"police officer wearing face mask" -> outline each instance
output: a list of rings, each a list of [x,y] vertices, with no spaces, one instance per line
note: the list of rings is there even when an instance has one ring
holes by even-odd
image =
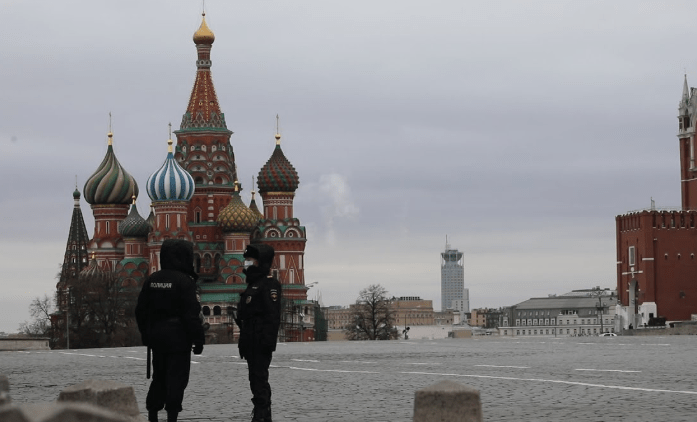
[[[196,275],[193,265],[193,244],[187,241],[170,239],[163,242],[160,253],[160,270],[149,276],[144,283],[136,307],[136,319],[144,344],[153,351],[153,376],[146,400],[149,421],[158,422],[158,411],[165,408],[168,422],[177,422],[178,413],[182,410],[183,395],[189,379],[191,353],[202,354],[204,339],[204,332],[199,315],[201,309],[196,293]]]
[[[238,308],[236,322],[240,328],[240,336],[238,345],[241,358],[247,359],[250,386],[253,397],[254,408],[252,422],[271,422],[271,390],[268,380],[269,374],[268,370],[272,359],[272,354],[276,349],[277,336],[280,324],[281,304],[281,284],[270,273],[274,255],[273,247],[263,244],[250,244],[244,252],[247,289],[242,293]]]

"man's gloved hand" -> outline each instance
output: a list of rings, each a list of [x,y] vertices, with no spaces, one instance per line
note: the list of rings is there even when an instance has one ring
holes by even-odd
[[[195,355],[199,355],[202,353],[203,349],[203,344],[195,344],[193,347],[193,352]]]

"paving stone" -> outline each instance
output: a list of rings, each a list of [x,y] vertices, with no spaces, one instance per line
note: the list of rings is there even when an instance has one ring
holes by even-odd
[[[11,403],[11,398],[9,393],[10,389],[8,377],[5,375],[0,375],[0,406],[6,405]]]
[[[4,422],[130,422],[129,418],[124,416],[100,407],[85,403],[43,403],[39,404],[13,404],[0,407],[0,420]]]
[[[58,397],[58,402],[74,402],[87,403],[108,409],[116,413],[125,415],[133,419],[140,420],[140,413],[133,387],[116,381],[91,379],[72,386],[68,387],[61,391]]]
[[[448,380],[444,380],[420,390],[415,393],[414,412],[413,422],[482,422],[482,415],[479,390]]]

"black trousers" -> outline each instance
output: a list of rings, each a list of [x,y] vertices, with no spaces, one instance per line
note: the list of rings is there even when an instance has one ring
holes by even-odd
[[[146,399],[146,409],[149,411],[158,411],[164,408],[169,412],[181,412],[182,408],[182,403],[185,389],[188,384],[191,361],[190,352],[176,353],[165,353],[153,351],[152,361],[153,367],[153,372],[152,381]]]
[[[269,377],[269,368],[272,358],[272,352],[265,353],[257,352],[251,352],[246,358],[248,366],[250,387],[253,397],[252,402],[259,407],[266,407],[270,405],[271,401],[271,389],[268,381]]]

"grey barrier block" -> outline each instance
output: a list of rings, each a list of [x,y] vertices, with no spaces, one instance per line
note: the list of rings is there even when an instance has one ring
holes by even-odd
[[[413,422],[482,422],[482,416],[480,394],[478,390],[450,381],[445,380],[415,392],[414,413]]]
[[[65,388],[59,395],[58,402],[81,402],[91,404],[105,408],[119,414],[128,416],[132,420],[144,420],[140,414],[133,387],[115,381],[105,380],[86,380],[79,384]]]
[[[4,422],[128,422],[133,420],[124,415],[120,415],[107,409],[102,408],[86,403],[43,403],[41,404],[6,405],[0,407],[0,420]]]
[[[9,382],[8,377],[4,375],[0,375],[0,406],[11,403],[11,398],[9,394]]]

